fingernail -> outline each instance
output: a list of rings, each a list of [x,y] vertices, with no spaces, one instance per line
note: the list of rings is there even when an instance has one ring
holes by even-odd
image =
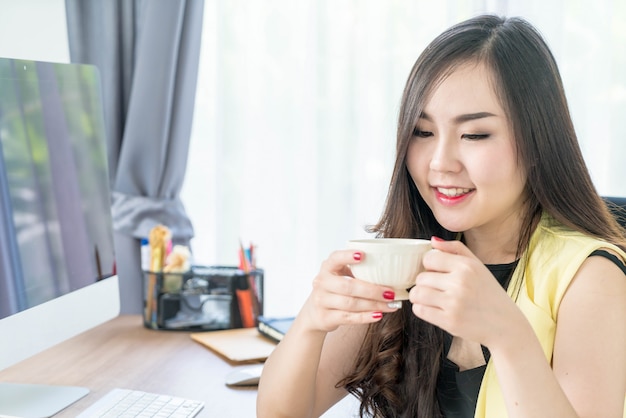
[[[432,236],[431,239],[435,241],[441,242],[444,241],[443,239],[436,236]]]
[[[389,302],[387,305],[389,308],[394,309],[400,309],[402,306],[402,301],[398,300],[398,301]]]
[[[377,319],[383,318],[381,317],[383,316],[382,312],[373,312],[372,314],[372,318]]]
[[[354,260],[359,261],[362,259],[362,254],[358,252],[354,252],[356,253],[353,253],[353,256]]]
[[[393,300],[395,297],[395,293],[392,291],[386,290],[388,291],[384,291],[383,294],[384,299],[391,300]]]

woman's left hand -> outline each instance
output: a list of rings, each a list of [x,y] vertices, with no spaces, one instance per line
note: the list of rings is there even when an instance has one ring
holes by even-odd
[[[433,249],[424,255],[423,262],[425,270],[417,276],[415,286],[410,290],[409,299],[412,304],[412,311],[416,316],[441,328],[453,335],[489,346],[491,341],[504,333],[511,325],[511,318],[524,317],[506,292],[484,264],[460,241],[443,241],[432,238]]]

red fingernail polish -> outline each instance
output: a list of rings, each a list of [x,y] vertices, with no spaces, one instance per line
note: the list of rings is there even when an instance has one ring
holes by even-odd
[[[356,252],[352,254],[354,255],[353,256],[354,260],[360,261],[362,257],[362,254],[357,252]]]
[[[372,318],[377,319],[378,319],[382,318],[383,314],[382,312],[373,312],[372,314]]]
[[[388,290],[383,292],[383,297],[388,300],[393,300],[395,297],[395,293],[392,291],[391,291]]]
[[[444,241],[443,239],[436,236],[432,236],[431,238],[435,241],[440,241],[438,242]]]

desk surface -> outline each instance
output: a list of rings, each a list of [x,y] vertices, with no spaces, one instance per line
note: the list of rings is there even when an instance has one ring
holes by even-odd
[[[61,412],[55,418],[74,417],[93,403],[111,389],[117,387],[160,393],[204,401],[205,405],[198,417],[246,418],[255,416],[256,388],[229,388],[224,383],[225,376],[238,365],[230,363],[190,338],[188,332],[150,330],[143,327],[141,316],[121,316],[62,343],[48,350],[0,372],[0,381],[16,383],[33,383],[81,386],[91,389],[89,394]],[[347,417],[355,410],[352,400],[347,399],[333,408],[324,417]]]
[[[144,328],[140,316],[121,316],[3,371],[0,375],[0,380],[16,383],[37,383],[82,386],[89,388],[91,393],[54,417],[73,417],[93,403],[112,388],[119,387],[161,393],[205,401],[205,408],[200,416],[241,417],[255,417],[256,389],[232,389],[224,386],[224,377],[234,367],[206,348],[191,340],[188,332],[157,331]],[[237,408],[238,414],[234,414],[233,408]]]

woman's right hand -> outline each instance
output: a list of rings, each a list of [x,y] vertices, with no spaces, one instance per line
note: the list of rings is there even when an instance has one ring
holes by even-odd
[[[358,354],[366,331],[366,324],[379,321],[384,313],[395,311],[399,308],[387,306],[395,298],[391,288],[366,282],[353,277],[349,266],[365,259],[366,255],[356,250],[340,250],[332,253],[322,264],[319,272],[313,280],[311,292],[289,330],[265,362],[257,396],[257,417],[317,417],[348,394],[343,387],[337,387],[337,383],[347,376],[352,363]]]
[[[325,332],[333,331],[342,325],[366,324],[379,321],[384,313],[394,312],[402,305],[394,300],[394,293],[392,288],[374,284],[354,278],[349,266],[363,261],[366,255],[362,251],[348,250],[339,250],[332,253],[322,264],[319,272],[313,281],[312,291],[303,307],[302,313],[306,315],[308,324],[312,329]]]

